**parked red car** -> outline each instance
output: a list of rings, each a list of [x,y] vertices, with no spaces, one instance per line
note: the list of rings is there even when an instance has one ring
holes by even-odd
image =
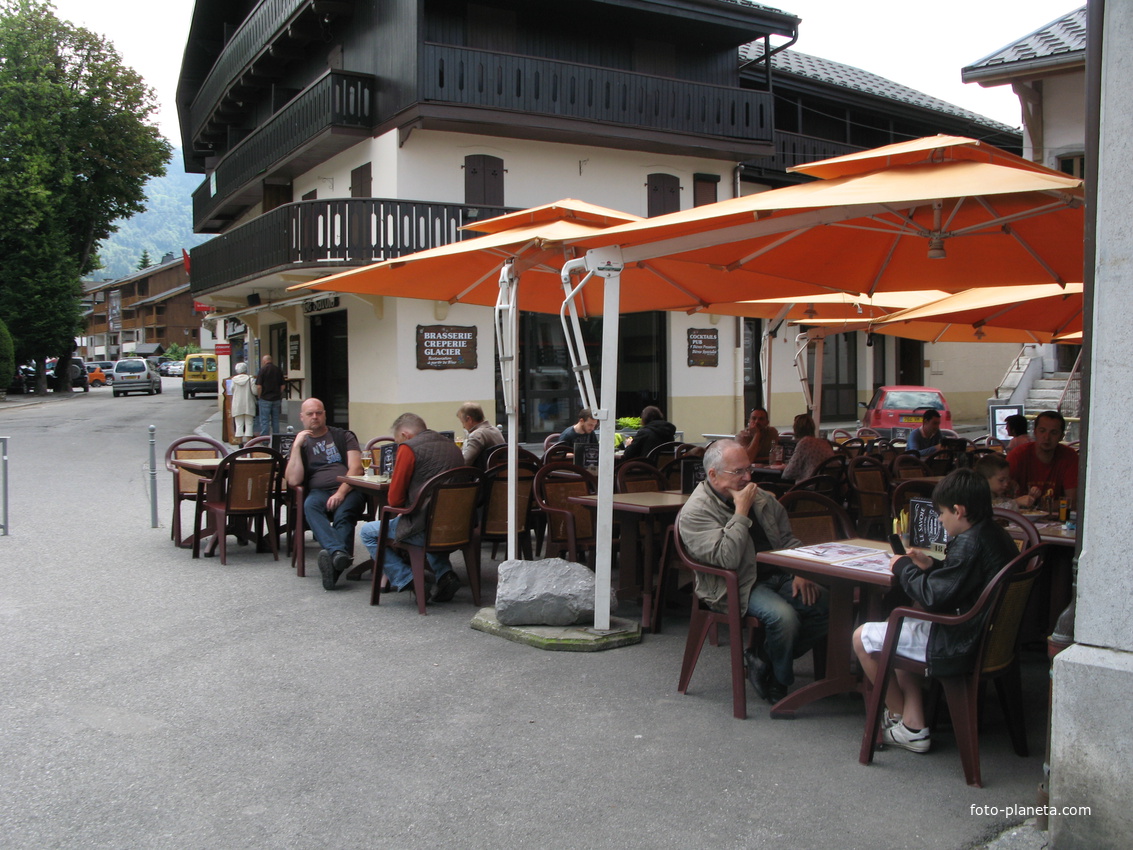
[[[862,427],[875,429],[882,437],[893,439],[905,439],[910,431],[918,427],[921,423],[924,409],[937,409],[941,415],[941,429],[952,430],[952,416],[945,397],[939,389],[931,387],[904,385],[878,387],[868,405],[859,402],[866,409],[862,417]]]

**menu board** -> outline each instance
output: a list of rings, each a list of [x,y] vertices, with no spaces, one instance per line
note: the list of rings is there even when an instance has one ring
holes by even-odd
[[[949,539],[940,521],[939,515],[931,500],[917,499],[910,499],[909,504],[909,527],[910,545],[915,548],[930,549],[942,549]]]
[[[271,447],[281,455],[287,461],[296,436],[294,433],[273,433],[271,436]]]
[[[576,442],[574,446],[575,464],[597,475],[599,465],[600,451],[601,446],[596,443],[588,443]]]
[[[477,369],[477,336],[478,328],[474,326],[446,326],[440,325],[424,326],[418,325],[416,336],[417,368],[421,370],[470,369]]]
[[[681,489],[684,494],[691,494],[698,484],[706,479],[706,472],[702,458],[694,457],[680,458],[681,470]]]
[[[378,460],[378,474],[383,475],[392,475],[398,443],[385,443],[380,446],[380,454]]]
[[[703,329],[689,328],[688,333],[688,366],[693,367],[717,367],[719,359],[719,332],[715,329]]]

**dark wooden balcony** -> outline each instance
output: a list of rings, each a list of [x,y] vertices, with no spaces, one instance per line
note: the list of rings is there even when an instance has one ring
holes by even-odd
[[[522,132],[524,123],[533,127],[541,121],[548,130],[570,128],[562,121],[586,122],[586,126],[574,124],[574,133],[599,137],[632,136],[631,129],[650,132],[659,144],[668,137],[673,148],[681,146],[680,136],[704,146],[743,152],[745,159],[771,144],[773,133],[773,96],[766,92],[683,81],[620,70],[430,43],[421,45],[419,64],[419,98],[423,103],[509,112],[515,115],[508,123],[510,134]],[[639,132],[635,147],[645,137]],[[471,117],[467,112],[460,117],[466,121]]]
[[[759,157],[752,159],[749,164],[775,172],[784,172],[790,167],[845,155],[863,150],[864,148],[840,142],[831,141],[787,132],[775,131],[775,152],[773,156]],[[799,176],[799,180],[810,179]]]
[[[193,193],[194,229],[200,232],[217,232],[262,198],[262,178],[268,174],[275,178],[290,178],[350,147],[369,135],[374,119],[375,79],[370,76],[333,71],[318,80],[247,137],[222,159],[213,173]]]
[[[315,268],[333,272],[413,253],[478,235],[460,231],[459,227],[511,211],[503,208],[370,198],[303,201],[278,207],[191,250],[191,290],[194,296],[276,273]]]

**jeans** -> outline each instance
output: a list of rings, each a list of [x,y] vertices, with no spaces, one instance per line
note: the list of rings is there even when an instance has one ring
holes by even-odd
[[[279,424],[282,402],[279,400],[273,401],[258,399],[257,404],[258,413],[256,427],[257,435],[270,435],[279,431]]]
[[[387,545],[382,566],[393,588],[400,590],[412,582],[413,576],[411,567],[398,550]],[[363,525],[360,531],[360,538],[372,557],[376,561],[381,525],[380,521],[373,521]],[[452,569],[448,553],[431,553],[426,553],[426,559],[436,579]],[[393,516],[388,522],[387,537],[396,539],[397,525],[402,516]],[[405,538],[403,542],[413,545],[423,545],[425,541],[425,533],[423,531]]]
[[[364,513],[365,499],[361,492],[357,490],[350,491],[330,517],[327,512],[327,501],[338,489],[318,489],[310,491],[304,500],[304,519],[306,527],[310,529],[321,548],[331,552],[342,550],[352,555],[354,547],[354,531],[357,523]]]
[[[775,573],[756,584],[749,597],[747,613],[758,618],[765,629],[765,649],[777,682],[788,687],[794,682],[793,660],[805,654],[826,635],[828,619],[828,594],[824,589],[813,606],[804,605],[800,597],[792,596],[792,576],[785,573]]]

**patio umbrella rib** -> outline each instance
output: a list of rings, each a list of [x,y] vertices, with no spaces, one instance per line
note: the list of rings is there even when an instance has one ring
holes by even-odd
[[[723,268],[730,272],[738,270],[748,263],[757,258],[800,236],[813,230],[813,227],[806,227],[787,233],[770,244],[731,263],[725,265]]]
[[[649,272],[673,288],[693,301],[698,305],[694,310],[702,310],[708,307],[710,303],[686,288],[670,277],[662,272],[647,261],[642,260],[637,263],[638,267]]]

